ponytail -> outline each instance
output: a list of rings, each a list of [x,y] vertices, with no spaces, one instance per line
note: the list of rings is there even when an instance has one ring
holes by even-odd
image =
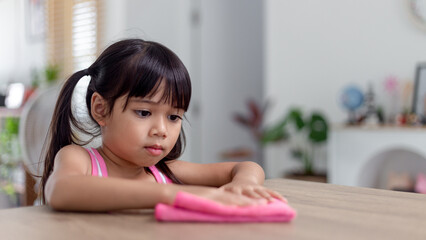
[[[42,203],[45,203],[45,197],[44,190],[46,182],[52,171],[54,166],[54,159],[57,153],[62,147],[75,143],[81,145],[78,138],[72,130],[72,126],[74,126],[81,131],[88,132],[79,126],[72,112],[71,103],[72,95],[76,85],[83,76],[88,75],[88,70],[86,69],[75,73],[65,82],[58,97],[48,132],[48,138],[45,143],[45,147],[48,146],[44,156],[44,169],[41,181],[40,191],[42,198]]]

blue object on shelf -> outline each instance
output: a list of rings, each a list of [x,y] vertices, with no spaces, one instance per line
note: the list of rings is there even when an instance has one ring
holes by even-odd
[[[343,107],[349,111],[354,111],[363,105],[364,101],[364,95],[360,88],[356,86],[347,86],[343,91],[342,96],[341,94],[341,99]]]

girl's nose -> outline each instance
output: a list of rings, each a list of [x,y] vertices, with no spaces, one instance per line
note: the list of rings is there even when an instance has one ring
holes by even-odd
[[[150,131],[150,135],[153,136],[161,137],[162,138],[166,138],[167,136],[167,129],[165,120],[162,118],[161,118],[157,120],[156,119]]]

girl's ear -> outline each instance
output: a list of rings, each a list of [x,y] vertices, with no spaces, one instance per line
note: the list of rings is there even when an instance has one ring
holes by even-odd
[[[100,126],[105,126],[107,114],[108,112],[107,104],[106,100],[98,93],[97,92],[93,93],[91,100],[91,114],[96,121]]]

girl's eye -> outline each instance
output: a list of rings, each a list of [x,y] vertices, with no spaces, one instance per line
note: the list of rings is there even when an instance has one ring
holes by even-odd
[[[182,119],[183,118],[178,115],[170,115],[169,118],[171,121],[175,121],[182,120]]]
[[[147,117],[151,115],[151,113],[149,111],[145,110],[135,110],[135,113],[141,117]]]

